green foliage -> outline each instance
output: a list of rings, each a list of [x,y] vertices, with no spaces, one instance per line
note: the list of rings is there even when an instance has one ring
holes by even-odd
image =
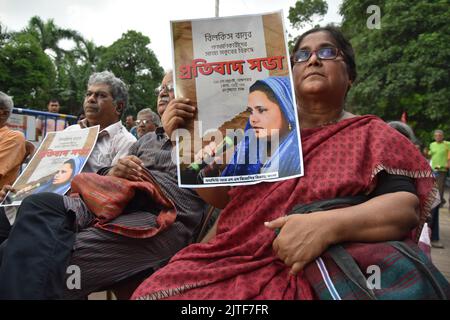
[[[351,110],[360,114],[375,114],[386,120],[398,120],[403,112],[407,112],[410,124],[420,139],[428,145],[434,129],[441,128],[450,136],[450,91],[447,86],[450,81],[449,69],[450,53],[450,7],[447,0],[426,1],[422,0],[407,1],[393,0],[377,1],[381,11],[381,29],[368,29],[366,23],[370,15],[366,11],[368,6],[375,3],[370,0],[344,0],[341,7],[343,19],[342,29],[349,38],[355,50],[358,70],[358,78],[348,96],[347,102]]]
[[[78,41],[82,39],[81,35],[77,32],[73,30],[69,29],[64,29],[57,27],[54,23],[53,19],[50,19],[45,22],[37,16],[35,16],[30,19],[28,26],[24,32],[30,34],[36,38],[39,42],[43,51],[51,50],[55,53],[55,57],[59,61],[62,57],[67,52],[61,48],[60,48],[58,44],[60,40],[65,39],[73,40]]]
[[[293,27],[299,29],[305,26],[305,24],[311,24],[315,15],[320,16],[324,16],[328,9],[328,5],[326,1],[322,0],[302,0],[296,2],[295,6],[289,8],[289,13],[288,18],[291,23]]]
[[[47,102],[50,97],[50,93],[55,81],[55,71],[51,60],[42,50],[38,41],[32,36],[28,34],[16,34],[0,48],[0,88],[8,94],[14,97],[14,105],[27,107],[46,106]]]
[[[288,18],[293,27],[299,30],[309,24],[312,28],[313,18],[316,17],[322,17],[326,14],[328,9],[328,3],[324,0],[301,0],[296,2],[294,7],[290,7],[289,10]],[[289,50],[292,50],[298,37],[298,36],[288,41]],[[291,35],[288,36],[291,37]]]
[[[129,108],[126,113],[135,114],[140,110],[144,108],[149,107],[156,111],[156,97],[154,94],[154,89],[159,86],[164,74],[164,71],[152,50],[147,47],[150,43],[150,39],[139,32],[133,31],[129,31],[123,34],[121,38],[105,49],[101,56],[100,61],[97,67],[98,71],[107,70],[111,71],[129,85]]]
[[[156,98],[153,92],[163,78],[163,70],[153,52],[147,46],[151,39],[131,30],[125,34],[110,47],[97,47],[94,43],[83,38],[77,31],[58,27],[52,19],[45,21],[36,16],[31,18],[26,28],[19,32],[9,32],[4,24],[0,23],[0,89],[14,96],[15,105],[27,106],[33,109],[45,110],[49,97],[59,98],[61,105],[61,112],[76,115],[81,110],[88,79],[93,72],[108,69],[124,80],[130,88],[130,102],[134,107],[127,111],[134,114],[142,108],[147,107],[156,108]],[[70,50],[64,50],[59,46],[62,39],[73,40],[74,48]]]

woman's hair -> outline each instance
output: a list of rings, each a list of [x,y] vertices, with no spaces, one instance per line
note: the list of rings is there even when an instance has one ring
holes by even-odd
[[[279,102],[275,94],[271,88],[263,82],[258,81],[251,85],[249,89],[249,93],[251,93],[255,91],[260,91],[264,93],[265,93],[269,100],[278,105],[279,105]]]
[[[160,117],[154,112],[149,108],[144,108],[138,112],[137,116],[144,115],[150,115],[151,119],[151,120],[156,127],[160,127],[161,125]]]
[[[75,160],[73,159],[69,159],[67,160],[62,164],[70,164],[71,167],[73,171],[72,172],[71,177],[73,177],[75,173],[76,166],[75,164]]]
[[[112,72],[108,71],[102,71],[104,72],[94,73],[89,77],[88,86],[99,84],[107,84],[110,88],[113,99],[115,103],[122,102],[124,103],[124,108],[122,112],[125,110],[128,104],[128,89],[125,83],[120,79],[115,76]]]
[[[357,75],[354,50],[352,46],[348,40],[344,36],[338,28],[330,26],[320,27],[314,28],[302,34],[297,40],[293,49],[291,56],[291,65],[294,66],[293,56],[297,51],[301,43],[306,36],[313,33],[320,32],[328,32],[335,41],[338,49],[342,51],[344,60],[346,64],[349,77],[352,82],[356,79]]]
[[[14,106],[12,98],[3,92],[0,91],[0,106],[2,106],[6,108],[9,112],[12,112],[13,106]]]

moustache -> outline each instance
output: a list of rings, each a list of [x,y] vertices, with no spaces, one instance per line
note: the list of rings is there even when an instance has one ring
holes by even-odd
[[[91,105],[86,105],[84,109],[86,110],[84,111],[90,110],[88,109],[92,110],[97,111],[100,109],[98,105],[94,105],[90,104]]]

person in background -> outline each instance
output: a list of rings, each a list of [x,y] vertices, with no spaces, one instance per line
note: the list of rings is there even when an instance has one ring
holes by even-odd
[[[126,117],[125,126],[128,131],[130,131],[135,125],[134,116],[132,115],[127,115]]]
[[[138,139],[142,137],[145,134],[149,132],[153,132],[157,129],[156,128],[161,126],[161,124],[160,117],[154,112],[149,108],[144,108],[138,112],[136,121],[137,135]]]
[[[134,122],[134,117],[133,115],[130,115],[126,116],[125,126],[130,133],[137,139],[138,139],[137,131],[137,127],[135,121]]]
[[[450,142],[444,140],[444,134],[442,130],[434,130],[434,137],[435,141],[430,144],[428,154],[431,158],[431,164],[436,180],[439,192],[439,196],[441,203],[441,207],[445,204],[444,193],[445,181],[450,164],[449,156],[450,148]],[[439,227],[439,206],[432,210],[431,233],[431,245],[435,248],[444,248],[443,244],[440,242]]]
[[[40,136],[44,137],[48,132],[61,131],[65,129],[67,125],[66,121],[63,119],[59,119],[55,120],[55,118],[50,117],[38,116],[36,122],[36,137],[40,137]],[[59,114],[60,106],[58,99],[51,99],[47,105],[48,112],[52,113]]]
[[[65,130],[71,130],[89,127],[99,125],[100,129],[99,135],[95,146],[82,172],[96,172],[101,168],[116,164],[119,159],[128,154],[129,147],[137,140],[132,134],[130,134],[122,124],[120,120],[128,105],[128,89],[124,82],[109,71],[100,72],[92,74],[89,79],[83,106],[85,118],[77,124],[70,126]]]
[[[83,107],[78,114],[77,118],[76,123],[77,124],[79,125],[81,121],[85,119],[86,118]]]
[[[105,71],[97,73],[93,73],[88,80],[87,91],[84,99],[83,108],[86,118],[79,121],[79,123],[68,127],[64,130],[74,130],[99,125],[100,131],[95,146],[81,172],[95,172],[104,167],[109,167],[115,165],[121,157],[127,155],[130,147],[137,140],[126,129],[122,124],[120,119],[128,104],[128,89],[124,82],[109,71]],[[11,230],[11,226],[7,219],[3,219],[4,214],[0,213],[0,232],[7,238]],[[14,179],[0,189],[0,197],[3,201],[4,196],[12,189],[11,185]],[[8,207],[15,212],[18,207]]]

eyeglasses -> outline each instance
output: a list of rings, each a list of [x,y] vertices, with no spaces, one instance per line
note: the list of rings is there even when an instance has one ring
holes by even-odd
[[[154,90],[156,91],[154,91],[157,96],[159,96],[161,92],[163,92],[165,90],[169,91],[167,92],[171,92],[175,89],[174,88],[173,84],[168,84],[166,85],[161,85],[157,88]]]
[[[331,60],[336,59],[340,52],[337,48],[331,47],[324,47],[326,48],[321,48],[317,50],[312,51],[310,50],[298,50],[294,55],[293,60],[294,58],[294,63],[298,63],[308,61],[314,52],[319,60]]]
[[[145,120],[136,120],[135,122],[138,127],[141,123],[144,125],[151,123],[151,120],[143,119]]]

